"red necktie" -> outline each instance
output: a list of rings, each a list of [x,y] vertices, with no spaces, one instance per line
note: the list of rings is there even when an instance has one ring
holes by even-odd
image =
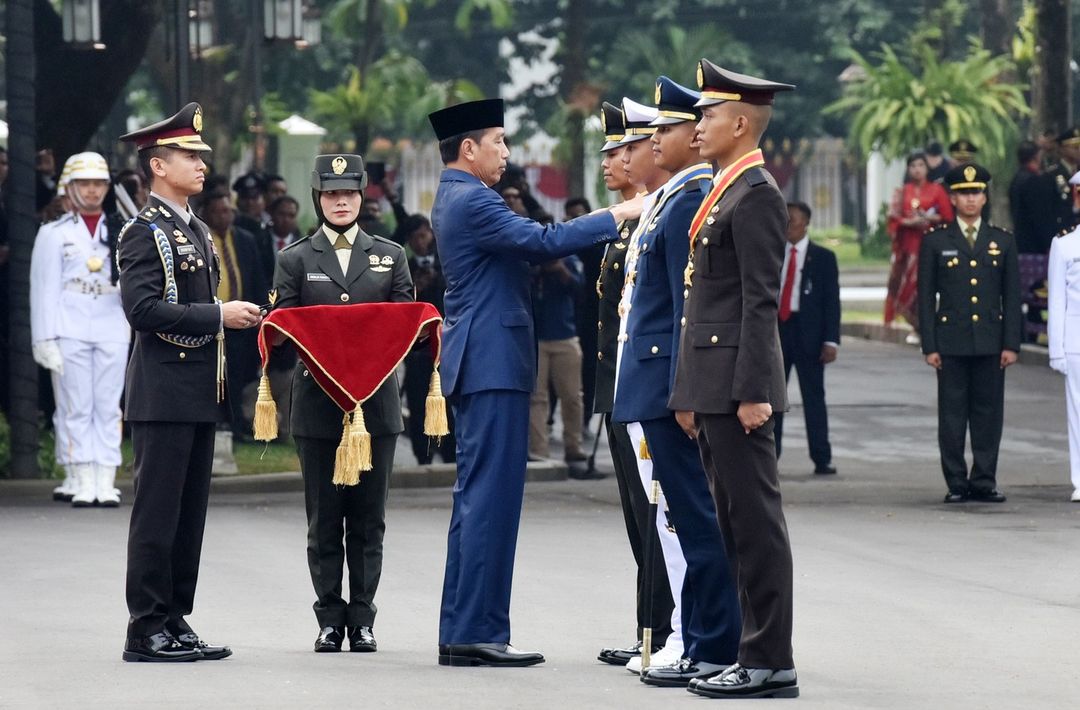
[[[788,267],[781,293],[778,314],[780,322],[785,322],[790,318],[792,311],[792,294],[794,287],[795,275],[797,267],[797,248],[793,245],[791,249]]]

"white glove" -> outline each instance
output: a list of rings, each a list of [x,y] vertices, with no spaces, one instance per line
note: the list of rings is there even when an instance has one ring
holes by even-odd
[[[1062,374],[1067,374],[1066,358],[1052,358],[1049,360],[1049,364],[1052,369]]]
[[[34,361],[44,368],[55,372],[59,375],[63,375],[63,360],[57,340],[53,339],[36,342],[32,344],[32,353]]]

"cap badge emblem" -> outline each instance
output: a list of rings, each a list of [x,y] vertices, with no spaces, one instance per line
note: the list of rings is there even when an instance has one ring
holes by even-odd
[[[697,85],[699,89],[704,87],[703,65],[699,62],[697,69],[696,79]]]
[[[659,105],[661,101],[662,91],[661,84],[657,82],[656,86],[655,91],[654,103]]]
[[[964,177],[966,181],[971,182],[975,180],[976,174],[976,169],[972,166],[967,166],[964,171]]]
[[[333,173],[336,175],[340,175],[345,172],[347,165],[346,159],[342,156],[338,156],[333,160],[331,165]]]
[[[203,120],[201,108],[196,108],[194,113],[192,122],[193,128],[197,133],[201,133],[203,126]]]

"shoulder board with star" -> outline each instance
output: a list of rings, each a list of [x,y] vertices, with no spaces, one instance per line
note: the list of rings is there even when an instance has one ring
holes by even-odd
[[[743,176],[750,186],[754,187],[768,182],[767,178],[763,170],[759,167],[753,167],[746,171]]]
[[[947,229],[950,223],[941,223],[929,229],[925,234],[929,234]]]
[[[76,223],[78,218],[74,212],[66,212],[59,215],[47,222],[42,223],[39,227],[52,229],[52,228],[61,226],[69,222]]]
[[[291,250],[301,244],[308,242],[311,238],[312,235],[308,235],[293,242],[287,245],[279,251],[284,252]]]
[[[1001,226],[993,223],[988,223],[988,227],[1012,236],[1013,232],[1012,231]]]
[[[373,240],[377,243],[387,246],[392,247],[397,251],[404,252],[404,247],[401,245],[389,239],[376,235],[372,235]]]
[[[1066,228],[1062,230],[1053,237],[1056,238],[1067,236],[1077,231],[1077,227],[1069,227],[1071,228]]]

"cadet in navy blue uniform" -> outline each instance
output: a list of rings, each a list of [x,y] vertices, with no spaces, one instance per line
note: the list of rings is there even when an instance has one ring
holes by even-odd
[[[683,307],[683,279],[689,252],[688,230],[693,216],[707,192],[713,171],[693,147],[694,127],[701,113],[694,107],[700,95],[662,76],[656,84],[657,126],[651,145],[657,165],[673,174],[661,189],[631,243],[626,277],[633,290],[627,309],[624,296],[625,332],[619,335],[623,347],[619,362],[613,417],[617,421],[640,425],[653,465],[653,476],[660,482],[687,565],[682,594],[683,657],[666,666],[652,665],[641,670],[642,680],[649,685],[686,686],[690,679],[721,671],[735,661],[740,629],[738,600],[697,445],[682,432],[667,404],[677,359],[679,328]]]
[[[542,654],[518,651],[510,645],[509,609],[513,566],[526,469],[530,396],[537,376],[529,291],[529,262],[539,263],[618,239],[617,222],[638,216],[640,198],[561,224],[542,225],[513,213],[492,187],[502,175],[508,158],[501,100],[483,100],[450,107],[429,115],[446,169],[442,174],[431,217],[447,283],[441,371],[444,394],[451,400],[456,423],[458,470],[449,535],[439,634],[439,664],[527,666],[544,661]]]

